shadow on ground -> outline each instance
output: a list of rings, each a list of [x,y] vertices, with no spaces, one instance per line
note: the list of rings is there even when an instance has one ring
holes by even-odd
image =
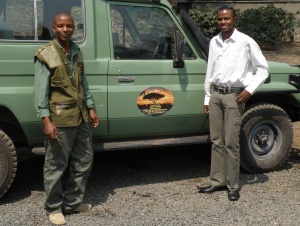
[[[197,185],[204,185],[209,182],[210,164],[210,145],[193,145],[189,146],[182,146],[162,148],[131,150],[127,150],[95,153],[93,167],[88,183],[86,191],[86,196],[92,204],[101,204],[106,202],[109,196],[114,195],[116,189],[141,185],[161,183],[178,182],[195,187],[195,193]],[[44,156],[38,156],[23,162],[18,165],[18,171],[15,180],[7,193],[0,199],[0,204],[11,203],[24,199],[30,196],[34,193],[43,192],[43,170]],[[270,178],[265,174],[250,174],[241,170],[240,181],[241,188],[245,185],[250,184],[267,182]],[[287,162],[280,170],[290,169],[293,165],[300,166],[300,150],[294,148]]]
[[[106,200],[108,194],[112,194],[114,189],[119,188],[143,184],[149,184],[165,182],[169,182],[202,177],[206,177],[209,175],[210,163],[210,145],[194,145],[192,146],[183,146],[163,148],[146,149],[136,150],[127,150],[108,152],[103,152],[95,153],[93,167],[87,187],[87,194],[90,189],[98,189],[103,197],[102,201]],[[15,179],[12,185],[6,194],[0,199],[0,204],[15,202],[30,196],[32,192],[43,192],[43,170],[44,156],[37,156],[28,160],[19,163]]]

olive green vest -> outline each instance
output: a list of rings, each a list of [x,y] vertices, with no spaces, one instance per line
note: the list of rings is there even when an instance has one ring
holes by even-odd
[[[54,41],[52,41],[39,50],[35,55],[42,63],[44,63],[51,72],[49,88],[49,99],[50,117],[53,124],[58,127],[64,127],[77,126],[82,122],[82,118],[87,123],[89,118],[85,102],[82,84],[83,61],[82,52],[80,51],[74,57],[74,79],[72,76],[65,50]]]

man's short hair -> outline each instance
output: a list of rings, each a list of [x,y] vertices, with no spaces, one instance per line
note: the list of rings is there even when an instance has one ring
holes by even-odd
[[[74,20],[71,14],[67,12],[62,11],[62,12],[57,13],[54,18],[53,20],[53,24],[54,24],[57,17],[61,15],[65,15],[70,16],[74,24]]]
[[[228,5],[224,5],[222,6],[218,9],[218,13],[220,11],[227,10],[228,9],[232,11],[234,17],[236,17],[236,12],[234,8],[232,7],[234,6]]]

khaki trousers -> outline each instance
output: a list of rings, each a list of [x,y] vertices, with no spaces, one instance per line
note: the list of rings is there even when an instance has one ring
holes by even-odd
[[[237,94],[233,93],[229,94],[221,94],[215,91],[211,91],[211,96],[209,104],[209,112],[210,134],[212,145],[211,171],[210,174],[211,184],[215,186],[227,186],[229,190],[234,190],[239,188],[240,159],[240,150],[239,139],[242,120],[242,115],[244,110],[245,104],[237,104],[236,102]]]
[[[89,127],[87,123],[82,123],[81,125],[73,127],[68,127],[58,128],[58,138],[50,140],[48,139],[45,140],[46,153],[44,167],[44,186],[46,194],[45,206],[44,207],[48,213],[70,212],[82,202],[87,181],[91,171],[93,158],[92,139],[92,135]],[[66,172],[67,182],[63,187],[61,179],[66,170],[69,164],[68,172]]]

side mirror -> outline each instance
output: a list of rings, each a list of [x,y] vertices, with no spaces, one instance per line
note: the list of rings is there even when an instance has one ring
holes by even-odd
[[[183,51],[185,43],[183,40],[181,40],[178,45],[176,51],[176,59],[173,60],[173,67],[176,68],[183,68],[184,66],[183,55]]]

